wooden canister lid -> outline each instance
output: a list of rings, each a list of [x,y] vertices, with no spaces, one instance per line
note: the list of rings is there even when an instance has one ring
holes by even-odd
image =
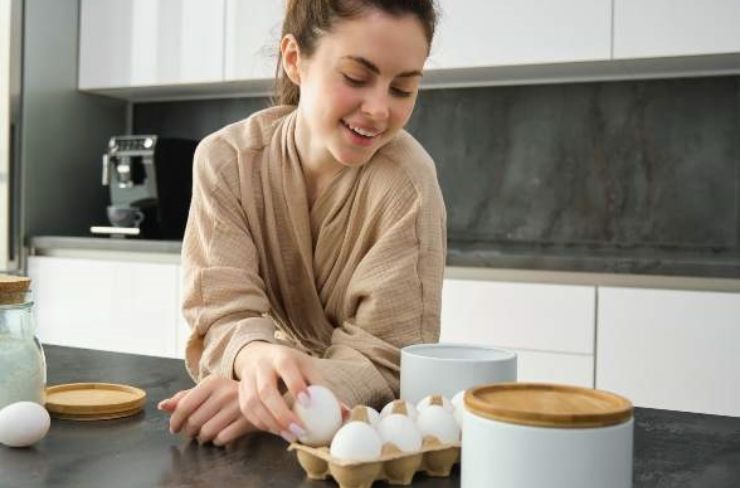
[[[31,279],[27,277],[10,275],[4,274],[0,274],[0,293],[12,292],[27,291],[29,288],[31,281]]]
[[[0,305],[5,305],[23,303],[25,300],[25,296],[30,287],[31,279],[27,277],[10,275],[4,274],[0,274]]]
[[[533,426],[567,428],[579,428],[602,427],[621,423],[632,418],[632,405],[630,401],[618,395],[604,391],[574,386],[534,383],[500,383],[472,388],[467,391],[464,398],[465,408],[474,414],[490,419],[503,422]]]

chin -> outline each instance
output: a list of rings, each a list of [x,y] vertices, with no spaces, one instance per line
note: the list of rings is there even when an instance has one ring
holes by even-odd
[[[374,155],[376,151],[369,153],[365,153],[361,154],[353,153],[347,151],[335,154],[335,158],[338,162],[344,166],[351,167],[356,167],[361,166],[367,163]]]

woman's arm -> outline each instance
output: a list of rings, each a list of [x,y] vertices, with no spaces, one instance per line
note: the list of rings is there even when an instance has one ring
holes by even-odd
[[[237,150],[216,136],[212,136],[202,141],[195,153],[192,200],[182,248],[183,280],[183,313],[192,330],[186,351],[186,365],[192,377],[198,382],[215,371],[226,378],[233,379],[233,366],[237,353],[247,344],[256,340],[274,343],[274,326],[270,318],[263,316],[271,309],[259,271],[257,252],[251,236],[245,212],[241,203]]]

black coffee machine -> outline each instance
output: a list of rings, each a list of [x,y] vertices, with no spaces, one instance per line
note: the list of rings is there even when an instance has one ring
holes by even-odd
[[[177,240],[182,239],[189,209],[192,189],[192,163],[197,141],[183,139],[165,138],[152,135],[112,136],[102,160],[102,184],[109,187],[110,205],[106,208],[110,226],[93,226],[90,231],[94,234],[115,237],[136,237],[148,239],[160,239]]]

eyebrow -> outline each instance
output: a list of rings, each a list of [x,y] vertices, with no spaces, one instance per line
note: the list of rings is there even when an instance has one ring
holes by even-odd
[[[363,65],[371,71],[377,74],[380,74],[380,69],[373,63],[365,58],[357,56],[348,55],[343,57],[357,62]],[[397,77],[412,77],[417,76],[422,77],[423,75],[419,70],[409,71],[400,73]]]

